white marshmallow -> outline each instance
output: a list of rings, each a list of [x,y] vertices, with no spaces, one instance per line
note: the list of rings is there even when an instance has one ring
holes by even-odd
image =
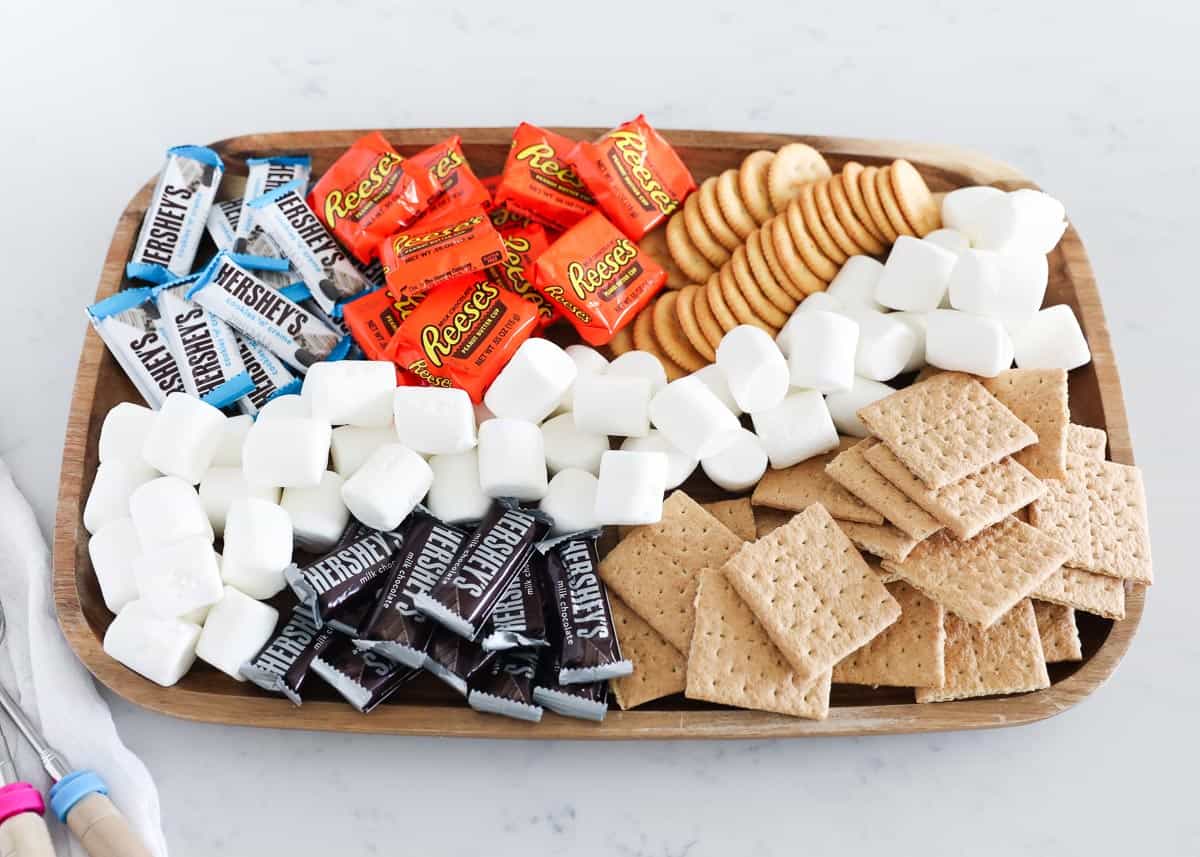
[[[719,367],[714,362],[690,374],[702,381],[709,389],[730,411],[736,418],[744,413],[737,404]]]
[[[221,438],[226,417],[220,410],[185,393],[171,393],[166,399],[146,437],[143,449],[143,459],[163,474],[177,476],[195,485],[210,466]]]
[[[607,435],[582,431],[577,428],[573,414],[563,413],[548,420],[539,427],[542,435],[546,466],[552,475],[566,469],[581,469],[594,474],[598,472],[600,459],[603,453],[610,448]]]
[[[483,494],[493,498],[510,497],[525,501],[540,500],[545,494],[548,486],[544,446],[540,427],[527,421],[497,417],[479,428],[479,476]]]
[[[615,375],[610,372],[603,375],[587,375],[579,377],[575,383],[573,416],[576,427],[582,431],[597,434],[631,437],[644,437],[649,431],[649,404],[655,387],[648,379],[639,376]]]
[[[257,486],[249,484],[241,469],[236,467],[213,467],[206,472],[200,483],[198,491],[202,505],[216,535],[220,537],[224,532],[228,510],[234,500],[246,497],[254,497],[278,504],[280,496],[280,489],[272,486]]]
[[[379,447],[341,487],[342,499],[353,516],[369,527],[383,531],[395,529],[430,490],[433,480],[433,472],[426,461],[414,451],[398,442]]]
[[[247,434],[243,449],[243,471],[250,484],[283,487],[317,486],[328,462],[332,431],[328,422],[310,418],[280,418],[264,421],[258,420]]]
[[[850,390],[826,395],[826,404],[837,431],[841,435],[857,437],[868,437],[870,432],[857,416],[857,411],[894,393],[895,389],[882,383],[869,379],[856,377]]]
[[[107,629],[103,643],[104,652],[130,669],[164,687],[172,686],[188,672],[195,660],[195,647],[201,632],[200,626],[172,617],[163,617],[139,599],[125,605]]]
[[[891,318],[889,314],[860,310],[850,314],[859,325],[859,336],[855,362],[855,375],[879,381],[886,381],[896,376],[913,360],[918,344],[917,337],[906,323]]]
[[[838,298],[826,291],[812,293],[805,297],[797,307],[797,311],[808,311],[844,312],[845,304]],[[877,303],[873,300],[873,290],[869,302],[872,308],[876,308]]]
[[[1070,370],[1087,364],[1091,359],[1089,347],[1077,319],[1068,305],[1056,305],[1040,311],[1014,334],[1015,357],[1017,366],[1021,368],[1047,369],[1056,368]]]
[[[698,378],[688,376],[670,383],[651,399],[649,412],[652,423],[673,446],[692,458],[701,459],[718,452],[730,443],[740,426],[737,419],[713,392]]]
[[[1036,253],[1001,253],[985,250],[970,250],[960,256],[950,281],[949,300],[953,308],[977,315],[982,315],[1004,322],[1019,322],[1031,318],[1042,305],[1048,282],[1048,267],[1046,255]]]
[[[754,427],[773,469],[786,468],[819,454],[832,450],[838,446],[838,436],[828,409],[821,394],[813,390],[792,392],[775,408],[751,414]]]
[[[1012,366],[1014,354],[1013,343],[1006,329],[999,321],[950,309],[939,309],[927,314],[926,358],[929,364],[943,369],[961,371],[985,377],[993,377]]]
[[[434,516],[448,523],[458,523],[480,519],[487,513],[492,501],[483,492],[480,482],[477,450],[472,449],[458,454],[433,456],[427,461],[433,473],[433,481],[425,501]]]
[[[550,480],[546,494],[539,503],[539,508],[553,520],[552,533],[557,534],[593,529],[601,526],[595,514],[598,479],[593,473],[569,467],[559,472]]]
[[[1022,228],[1021,244],[1027,251],[1044,254],[1052,251],[1063,235],[1067,226],[1065,219],[1065,207],[1059,200],[1041,191],[1027,188],[1023,188],[1010,192],[1009,196],[1021,216]]]
[[[385,427],[392,422],[392,397],[396,387],[396,366],[389,361],[344,360],[333,362],[321,362],[310,367],[303,383],[302,395],[309,403],[313,418],[335,425],[354,425],[362,427]]]
[[[756,485],[765,472],[768,462],[768,457],[762,442],[756,434],[744,428],[740,428],[734,442],[715,455],[701,460],[701,466],[704,472],[713,483],[730,492],[743,492]]]
[[[956,254],[960,254],[970,249],[970,240],[965,234],[955,229],[947,228],[941,228],[925,235],[921,240],[931,243]]]
[[[667,378],[665,370],[660,360],[654,355],[648,352],[639,350],[632,350],[618,356],[610,363],[606,374],[613,376],[646,378],[652,385],[652,395],[667,385]]]
[[[595,518],[602,525],[639,525],[659,522],[662,516],[663,494],[666,488],[667,455],[657,452],[608,451],[602,458],[595,503]]]
[[[275,608],[249,597],[232,586],[225,586],[222,598],[209,611],[196,646],[196,655],[202,660],[238,681],[245,681],[239,671],[241,665],[254,658],[272,637],[279,617]]]
[[[109,523],[130,516],[130,498],[137,488],[157,478],[158,474],[153,468],[139,460],[111,458],[99,464],[84,507],[83,522],[86,530],[93,534]]]
[[[589,346],[581,344],[572,344],[563,349],[576,365],[577,373],[576,378],[584,374],[603,374],[608,370],[609,362],[600,352]],[[572,410],[573,402],[574,382],[559,402],[558,411],[563,412]]]
[[[497,417],[539,422],[552,412],[575,381],[578,371],[574,360],[559,346],[543,338],[531,338],[522,343],[489,387],[484,397],[484,403]]]
[[[790,357],[792,336],[796,326],[804,323],[798,316],[813,312],[823,312],[839,314],[846,314],[842,302],[825,292],[815,292],[802,301],[776,336],[776,343],[785,357]]]
[[[911,356],[900,372],[916,371],[926,365],[926,338],[927,318],[925,313],[902,311],[887,314],[890,319],[904,323],[915,336],[915,346]]]
[[[285,584],[283,571],[291,563],[293,548],[293,530],[289,514],[279,506],[257,498],[244,498],[235,501],[230,507],[226,524],[221,570],[222,579],[253,598],[262,599],[270,598],[282,590]]]
[[[220,440],[210,467],[241,467],[242,461],[242,449],[246,436],[254,422],[254,417],[244,414],[227,418],[222,431]]]
[[[222,590],[221,575],[211,541],[201,536],[197,536],[148,548],[134,561],[133,570],[141,600],[157,612],[165,616],[178,617],[200,608],[208,607],[220,599]]]
[[[740,325],[729,331],[722,339],[716,351],[717,363],[736,402],[743,411],[751,413],[775,407],[787,393],[789,373],[786,361],[772,337],[760,328],[749,325]]]
[[[956,230],[970,237],[980,218],[983,207],[988,203],[1005,195],[1003,190],[988,186],[974,186],[959,189],[949,192],[943,197],[941,209],[943,227]]]
[[[420,454],[451,454],[474,448],[476,441],[475,418],[473,406],[467,393],[460,388],[414,387],[395,388],[393,400],[395,429],[399,442]]]
[[[350,478],[373,452],[382,445],[397,442],[396,430],[392,427],[378,428],[366,428],[355,426],[342,426],[331,431],[331,454],[333,470],[345,479]]]
[[[309,399],[299,394],[287,394],[276,396],[267,401],[259,410],[255,420],[259,422],[280,419],[312,419],[312,412]]]
[[[937,245],[909,236],[900,236],[892,247],[876,290],[876,300],[888,308],[920,312],[935,309],[945,296],[952,272],[958,259],[956,254]]]
[[[844,310],[856,307],[880,311],[885,308],[877,301],[878,284],[884,272],[884,266],[874,258],[864,255],[857,255],[849,258],[841,268],[824,293],[828,298],[818,298],[818,303],[828,303],[829,298],[836,300]],[[802,307],[815,297],[811,295],[801,303]]]
[[[1026,189],[991,199],[981,205],[973,222],[964,230],[970,237],[973,247],[1007,253],[1048,253],[1057,244],[1066,228],[1061,204],[1044,194]]]
[[[640,452],[658,452],[667,456],[667,469],[664,490],[669,490],[677,487],[689,478],[699,464],[698,460],[683,452],[673,445],[661,431],[651,430],[647,436],[642,438],[626,438],[620,446],[621,451]]]
[[[340,496],[344,479],[335,472],[326,471],[322,476],[320,484],[315,487],[292,487],[284,489],[279,504],[290,516],[295,544],[311,553],[324,553],[332,547],[345,530],[351,514]]]
[[[89,555],[106,607],[115,614],[126,604],[138,598],[138,589],[132,566],[143,551],[131,518],[126,517],[110,522],[98,530],[88,541]]]
[[[122,402],[113,407],[106,415],[101,428],[98,444],[99,462],[121,458],[133,462],[145,463],[142,456],[146,438],[156,418],[156,413],[149,408],[128,402]]]
[[[129,498],[128,508],[143,549],[193,536],[204,536],[211,542],[214,537],[213,529],[195,488],[177,477],[165,476],[147,482],[135,489]]]
[[[823,393],[849,389],[853,381],[859,332],[859,324],[854,320],[844,315],[821,311],[795,313],[789,321],[786,345],[782,347],[788,355],[790,386],[815,389]]]

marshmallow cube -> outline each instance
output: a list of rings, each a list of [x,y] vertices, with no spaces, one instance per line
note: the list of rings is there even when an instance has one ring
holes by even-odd
[[[734,441],[720,452],[701,461],[701,466],[704,472],[713,483],[730,492],[741,492],[749,490],[761,479],[768,465],[768,457],[762,442],[757,435],[746,429],[740,427]]]
[[[970,240],[965,234],[955,229],[947,228],[941,228],[925,235],[921,240],[934,244],[957,255],[970,249]]]
[[[395,429],[400,443],[421,454],[452,454],[473,448],[476,443],[475,417],[473,407],[468,395],[463,389],[428,387],[401,387],[394,390],[393,401]]]
[[[132,566],[143,551],[131,518],[126,517],[110,522],[100,529],[89,539],[88,546],[89,555],[106,607],[115,614],[126,604],[138,598],[138,589]]]
[[[687,376],[670,383],[652,398],[649,410],[651,422],[672,445],[690,457],[698,460],[718,452],[729,443],[740,426],[737,419],[713,392],[698,378]]]
[[[138,463],[145,463],[142,456],[146,438],[151,430],[157,414],[149,408],[128,402],[122,402],[113,407],[106,415],[101,428],[98,444],[99,461],[122,459]]]
[[[92,534],[112,522],[130,516],[130,499],[137,488],[157,478],[157,472],[143,461],[136,459],[111,458],[100,463],[86,501],[83,514],[83,522],[86,530]]]
[[[258,420],[248,433],[243,448],[243,468],[247,481],[252,484],[279,487],[310,487],[318,485],[328,463],[332,429],[326,421],[312,418],[281,418],[264,421]]]
[[[843,303],[826,292],[815,292],[803,300],[784,325],[776,337],[776,343],[785,357],[790,357],[792,336],[795,327],[804,323],[798,317],[808,313],[821,312],[840,314],[846,314]]]
[[[254,497],[278,504],[280,496],[280,489],[272,486],[258,486],[249,484],[241,469],[236,467],[214,467],[209,469],[201,480],[198,491],[201,503],[215,534],[219,537],[223,535],[229,508],[235,500],[246,497]]]
[[[340,496],[344,479],[336,473],[328,471],[322,475],[321,483],[315,487],[293,487],[284,489],[279,504],[287,513],[291,520],[295,544],[311,553],[323,553],[331,549],[345,530],[351,514]]]
[[[921,312],[936,309],[945,296],[952,272],[958,259],[956,254],[937,245],[909,236],[900,236],[892,247],[876,290],[876,300],[888,308]]]
[[[610,372],[603,375],[585,375],[577,379],[574,390],[574,423],[579,430],[595,434],[635,437],[644,437],[650,429],[649,405],[654,389],[652,382],[644,377],[615,375]]]
[[[977,231],[976,225],[980,219],[982,211],[987,204],[1005,196],[1005,191],[989,186],[975,186],[958,189],[947,193],[943,199],[941,209],[943,227],[959,231],[970,239],[973,233]]]
[[[1056,246],[1066,228],[1063,206],[1058,201],[1041,192],[1025,189],[994,198],[981,205],[977,217],[967,232],[974,247],[1006,253],[1021,253],[1046,254]]]
[[[484,404],[498,417],[524,420],[536,423],[548,416],[561,401],[574,382],[578,372],[575,362],[557,345],[543,338],[531,338],[522,343],[489,387],[484,396]]]
[[[838,434],[822,395],[814,390],[805,390],[792,393],[774,408],[752,414],[753,425],[773,469],[780,469],[792,466],[819,454],[830,451],[838,446]]]
[[[527,421],[497,417],[479,428],[479,477],[483,493],[491,498],[509,497],[524,501],[540,500],[546,493],[548,484],[543,439],[540,427]]]
[[[849,389],[853,383],[859,326],[855,320],[843,315],[821,311],[796,313],[789,321],[786,348],[791,386],[815,389],[823,393]]]
[[[220,440],[210,467],[235,467],[240,468],[242,463],[242,449],[246,436],[254,422],[254,417],[244,414],[227,418],[222,431]]]
[[[609,362],[600,352],[588,346],[580,344],[573,344],[566,347],[564,351],[575,363],[577,371],[576,378],[585,374],[603,374],[608,370]],[[562,398],[558,406],[560,412],[571,411],[573,406],[574,382]]]
[[[1089,347],[1077,319],[1068,305],[1055,305],[1039,312],[1013,335],[1014,341],[1016,365],[1021,368],[1070,370],[1087,364],[1091,359]]]
[[[270,598],[282,590],[285,584],[283,571],[292,562],[293,542],[293,527],[288,513],[278,505],[256,498],[244,498],[235,501],[230,507],[226,524],[221,570],[223,581],[253,598],[260,599]]]
[[[916,371],[926,365],[926,339],[927,317],[925,313],[902,311],[887,314],[889,319],[904,323],[915,336],[915,345],[912,355],[900,372]]]
[[[129,498],[128,510],[144,550],[193,536],[203,536],[211,542],[214,537],[214,531],[195,488],[184,480],[170,476],[164,476],[147,482],[133,491]]]
[[[345,481],[341,489],[342,500],[356,519],[371,528],[382,531],[393,530],[401,523],[428,492],[433,482],[433,472],[427,462],[414,451],[399,443],[383,445],[375,451],[350,479]]]
[[[333,469],[344,479],[349,479],[375,450],[385,444],[397,442],[397,433],[392,427],[378,428],[366,428],[354,426],[342,426],[331,431],[331,454]]]
[[[893,319],[887,314],[868,311],[861,311],[851,316],[859,323],[859,337],[855,360],[855,375],[878,381],[887,381],[899,374],[914,358],[918,344],[917,336],[904,322]]]
[[[881,311],[885,308],[878,302],[877,295],[878,285],[884,273],[884,265],[872,257],[864,255],[857,255],[849,258],[841,268],[824,293],[828,298],[818,298],[818,303],[828,303],[829,298],[836,300],[842,309],[857,308]],[[800,304],[801,308],[809,303],[815,295],[811,295]]]
[[[651,430],[647,436],[642,438],[627,438],[620,446],[621,451],[640,452],[656,452],[664,454],[667,459],[667,469],[664,490],[670,490],[677,487],[689,478],[698,465],[699,461],[678,449],[661,431]]]
[[[105,653],[130,669],[164,687],[172,686],[188,672],[195,660],[195,648],[201,632],[200,626],[176,618],[163,616],[140,599],[126,604],[109,626],[104,637],[103,646]]]
[[[582,431],[576,427],[573,413],[563,413],[546,421],[540,428],[542,436],[546,465],[552,475],[566,469],[581,469],[594,474],[598,473],[600,460],[603,453],[610,449],[608,435]]]
[[[943,369],[961,371],[985,377],[994,377],[1012,365],[1014,354],[1013,342],[1006,329],[999,321],[954,310],[940,309],[927,314],[926,360],[932,365]]]
[[[704,383],[709,389],[730,411],[737,418],[744,413],[737,404],[719,367],[714,362],[690,374]]]
[[[333,362],[321,362],[310,367],[303,383],[302,396],[308,401],[313,418],[334,425],[354,425],[364,427],[385,427],[392,422],[392,399],[396,386],[396,367],[389,361],[344,360]]]
[[[786,360],[771,336],[761,329],[750,325],[739,325],[731,330],[722,339],[716,351],[717,363],[736,402],[743,411],[751,413],[775,407],[786,396],[789,384],[789,372]]]
[[[617,357],[610,363],[606,374],[614,376],[627,377],[640,377],[650,381],[652,388],[652,394],[656,393],[667,385],[667,378],[665,370],[660,360],[654,355],[648,352],[639,350],[631,350]]]
[[[597,477],[588,471],[570,468],[558,472],[550,481],[546,494],[539,503],[539,508],[553,520],[552,533],[559,534],[595,529],[601,525],[596,516],[596,496],[599,483]]]
[[[856,437],[867,437],[871,433],[856,415],[859,410],[896,392],[894,388],[876,381],[860,377],[856,377],[850,390],[826,395],[826,405],[838,433],[842,435]]]
[[[308,419],[313,417],[309,399],[299,394],[287,394],[276,396],[268,400],[259,410],[256,418],[258,422],[281,419]]]
[[[211,541],[200,535],[148,548],[134,561],[133,571],[142,602],[164,616],[179,617],[192,611],[210,606],[220,599],[222,588],[221,575]]]
[[[479,520],[487,513],[492,501],[483,492],[480,482],[477,450],[472,449],[457,454],[432,456],[428,462],[433,474],[433,481],[425,501],[434,516],[447,523],[459,523]]]
[[[595,501],[595,518],[602,525],[624,525],[629,526],[655,523],[661,520],[663,497],[666,486],[667,455],[657,452],[608,451],[602,459]]]
[[[220,410],[192,396],[182,392],[169,394],[146,436],[143,448],[143,459],[163,474],[181,478],[193,485],[198,484],[205,471],[209,468],[221,439],[226,418]]]
[[[245,681],[238,669],[245,663],[253,659],[272,637],[279,617],[276,609],[250,597],[231,586],[226,586],[220,599],[209,611],[195,648],[197,657],[238,681]]]
[[[1020,322],[1030,319],[1042,305],[1048,282],[1048,267],[1046,255],[1038,253],[1001,253],[985,250],[970,250],[960,256],[950,281],[949,300],[952,308],[996,319],[1002,322]]]

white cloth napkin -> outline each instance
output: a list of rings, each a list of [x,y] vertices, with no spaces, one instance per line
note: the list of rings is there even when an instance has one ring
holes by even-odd
[[[57,625],[51,594],[50,555],[29,505],[14,483],[7,465],[0,458],[0,597],[8,627],[0,648],[0,679],[52,746],[61,752],[74,769],[88,768],[99,774],[108,785],[110,799],[119,807],[153,855],[164,857],[168,854],[162,829],[158,791],[145,765],[121,742],[107,705],[98,692],[90,674],[76,658]],[[0,724],[21,776],[46,793],[50,783],[32,750],[1,711]],[[86,857],[85,852],[47,808],[47,819],[59,857]]]

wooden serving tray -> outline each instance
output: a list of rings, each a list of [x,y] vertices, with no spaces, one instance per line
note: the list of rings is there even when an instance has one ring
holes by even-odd
[[[162,688],[127,669],[103,653],[102,637],[112,617],[104,605],[89,559],[81,512],[96,470],[98,433],[105,413],[117,402],[141,400],[93,331],[87,330],[65,438],[53,552],[55,602],[61,627],[80,660],[111,690],[140,706],[186,719],[253,726],[439,736],[618,739],[731,738],[902,733],[1009,726],[1043,719],[1073,706],[1105,682],[1127,650],[1144,610],[1145,587],[1134,585],[1128,593],[1125,620],[1116,622],[1078,613],[1084,656],[1082,663],[1051,665],[1052,687],[1025,695],[925,705],[914,704],[911,690],[834,685],[828,719],[812,721],[759,712],[728,709],[675,696],[626,712],[612,710],[601,724],[547,714],[539,725],[473,712],[451,689],[424,675],[369,715],[361,715],[315,679],[306,684],[311,697],[301,708],[246,683],[238,683],[201,662],[174,688]],[[739,164],[747,153],[799,140],[819,148],[837,171],[846,160],[882,165],[902,156],[915,164],[935,193],[966,185],[991,184],[1007,189],[1034,186],[1012,167],[973,152],[947,146],[828,137],[686,131],[664,132],[699,180]],[[1091,347],[1093,363],[1070,374],[1070,407],[1073,421],[1107,429],[1111,460],[1132,465],[1133,456],[1118,374],[1093,274],[1080,237],[1072,227],[1051,255],[1047,305],[1066,303],[1076,312]],[[364,131],[342,130],[247,135],[213,144],[227,164],[227,182],[246,171],[245,158],[275,154],[311,153],[318,176]],[[461,135],[466,155],[480,176],[498,173],[510,145],[511,128],[390,130],[384,133],[403,154],[411,154],[455,132]],[[97,301],[117,291],[156,180],[152,177],[133,197],[117,224],[96,295]],[[592,138],[603,129],[565,128],[559,131],[574,138]]]

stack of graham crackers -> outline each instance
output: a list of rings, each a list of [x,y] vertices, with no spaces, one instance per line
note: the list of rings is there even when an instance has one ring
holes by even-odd
[[[1118,620],[1124,616],[1125,586],[1152,582],[1144,493],[1139,469],[1104,461],[1106,438],[1102,431],[1069,424],[1066,372],[1016,369],[989,380],[951,372],[932,374],[858,413],[873,437],[843,439],[837,450],[764,476],[750,498],[702,507],[679,491],[666,501],[662,523],[633,530],[603,560],[600,573],[612,591],[623,653],[635,663],[635,673],[613,685],[623,708],[682,691],[692,698],[816,719],[827,715],[831,683],[913,687],[919,703],[1037,690],[1049,686],[1047,663],[1082,659],[1075,610]]]

